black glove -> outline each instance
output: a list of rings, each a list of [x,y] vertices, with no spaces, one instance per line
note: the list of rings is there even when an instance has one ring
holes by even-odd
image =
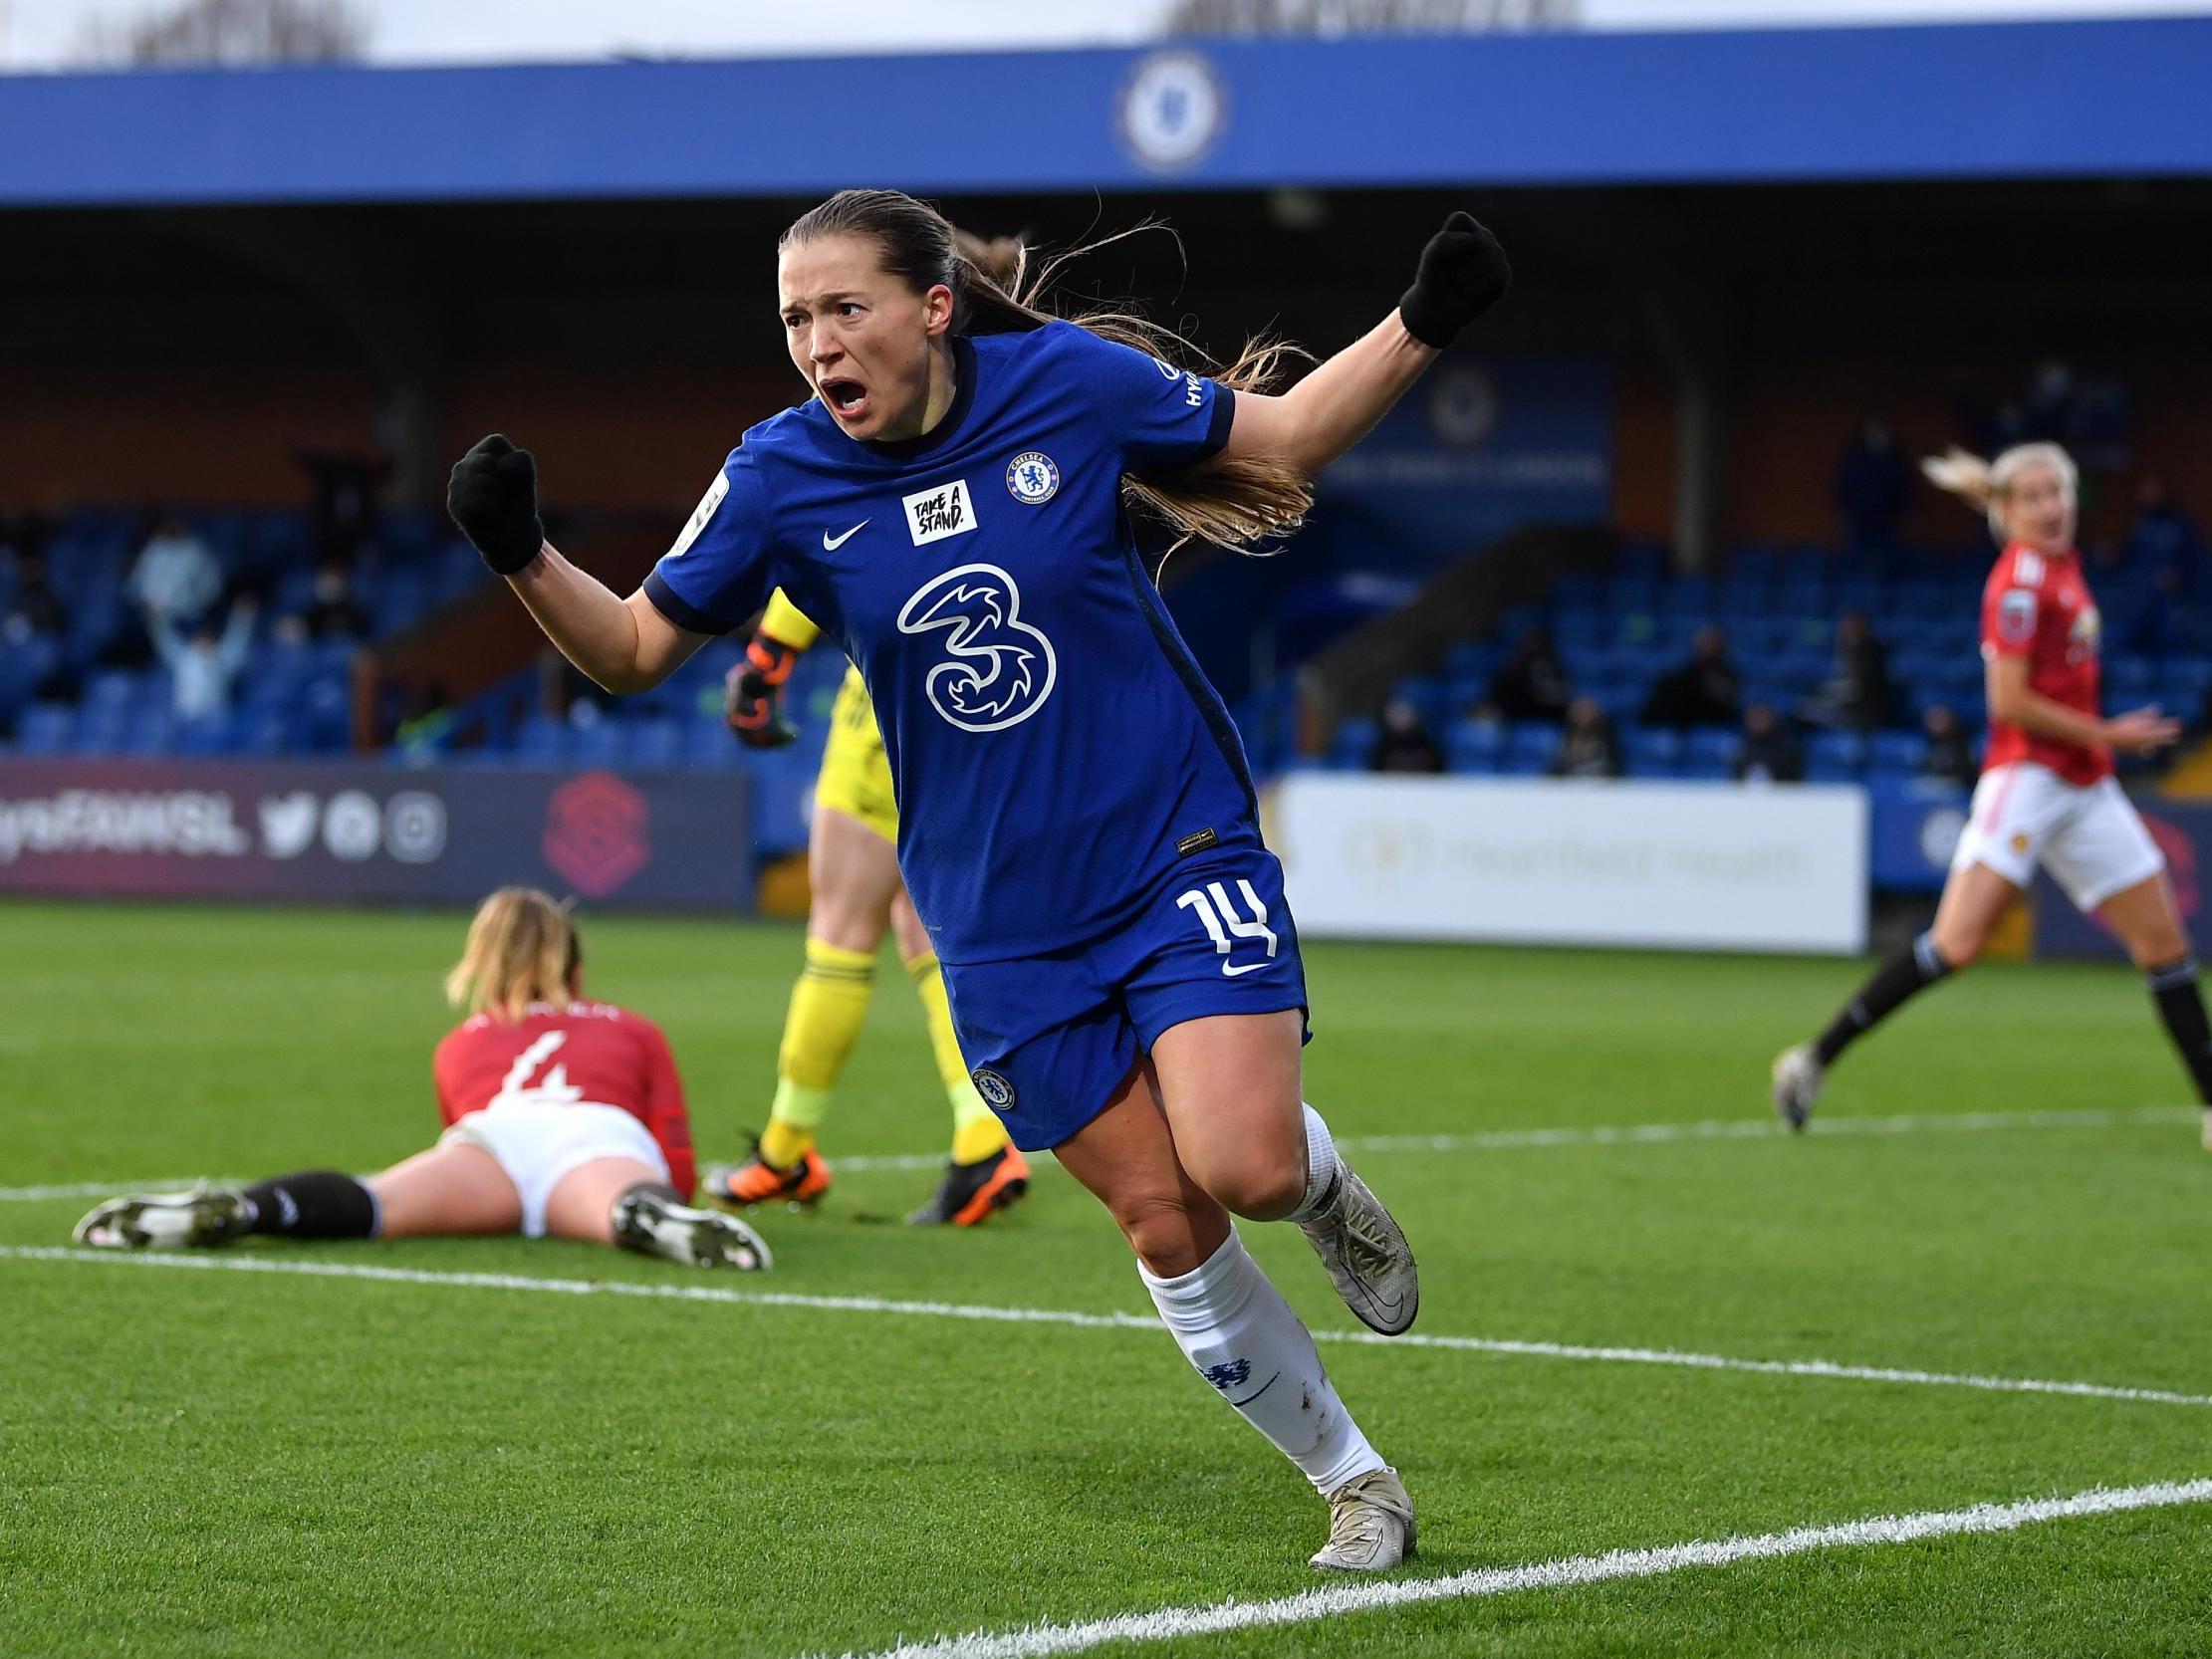
[[[537,510],[535,462],[529,451],[515,447],[504,435],[495,433],[482,439],[452,467],[447,503],[450,516],[494,573],[505,577],[524,569],[537,556],[546,538]]]
[[[1459,333],[1494,305],[1509,288],[1512,274],[1503,250],[1493,235],[1467,212],[1455,210],[1422,250],[1414,283],[1399,302],[1400,318],[1407,332],[1420,343],[1439,350],[1447,349]]]
[[[740,742],[749,748],[772,749],[794,743],[799,733],[781,714],[782,689],[791,674],[800,653],[766,633],[757,633],[747,645],[745,659],[731,667],[725,678],[724,696],[726,721]]]

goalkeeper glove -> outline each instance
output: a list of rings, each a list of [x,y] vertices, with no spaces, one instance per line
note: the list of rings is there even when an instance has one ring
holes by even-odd
[[[756,633],[746,646],[744,659],[732,666],[725,678],[724,697],[726,721],[740,742],[749,748],[770,749],[785,746],[796,740],[798,732],[781,714],[782,691],[801,653],[766,633]]]

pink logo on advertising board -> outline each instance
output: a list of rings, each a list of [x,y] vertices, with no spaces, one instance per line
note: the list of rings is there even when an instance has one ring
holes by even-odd
[[[542,847],[547,863],[583,894],[598,899],[617,890],[649,860],[648,816],[645,800],[627,784],[606,772],[585,773],[558,788],[549,799]]]

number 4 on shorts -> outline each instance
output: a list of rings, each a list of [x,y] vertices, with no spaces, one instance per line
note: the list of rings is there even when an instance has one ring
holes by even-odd
[[[1185,891],[1175,900],[1178,907],[1193,910],[1212,940],[1218,954],[1226,958],[1233,951],[1233,938],[1265,939],[1267,959],[1274,959],[1279,943],[1277,934],[1267,926],[1267,909],[1248,879],[1238,878],[1237,885],[1253,913],[1250,920],[1245,919],[1231,899],[1223,882],[1216,881]],[[1266,964],[1255,962],[1238,968],[1225,961],[1221,964],[1224,976],[1233,977],[1254,971]]]

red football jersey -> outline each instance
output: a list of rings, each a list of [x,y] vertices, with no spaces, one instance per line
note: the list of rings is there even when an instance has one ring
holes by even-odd
[[[653,1022],[609,1004],[581,1002],[558,1006],[534,1003],[523,1021],[511,1024],[478,1013],[448,1034],[434,1051],[433,1073],[440,1114],[447,1126],[501,1098],[611,1105],[631,1113],[651,1133],[669,1165],[671,1184],[688,1199],[695,1183],[695,1160],[680,1079],[666,1038]]]
[[[2017,542],[2004,551],[1987,581],[1983,597],[1982,650],[1985,657],[2022,656],[2029,660],[2028,685],[2032,691],[2092,718],[2100,716],[2100,619],[2076,554],[2053,558]],[[1992,720],[1984,770],[2026,760],[2045,765],[2074,787],[2089,787],[2113,774],[2112,758],[2105,745],[2080,746],[2034,736],[2019,726]]]

